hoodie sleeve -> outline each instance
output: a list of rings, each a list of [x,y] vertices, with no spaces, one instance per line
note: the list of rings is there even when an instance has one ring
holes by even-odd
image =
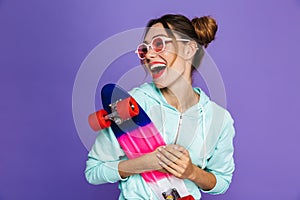
[[[121,180],[122,181],[127,180],[121,178],[118,171],[118,165],[121,160],[126,158],[124,153],[117,141],[111,129],[110,128],[104,129],[100,131],[93,146],[88,155],[88,159],[86,163],[85,176],[88,182],[95,185],[99,184],[108,183],[113,183]]]
[[[233,173],[235,166],[233,156],[234,148],[233,143],[233,139],[235,134],[235,130],[233,124],[234,122],[229,113],[226,110],[226,120],[219,138],[217,143],[213,155],[209,159],[206,166],[205,170],[214,174],[216,178],[216,183],[215,187],[211,190],[207,191],[203,191],[204,193],[215,194],[221,194],[226,192],[231,182]]]

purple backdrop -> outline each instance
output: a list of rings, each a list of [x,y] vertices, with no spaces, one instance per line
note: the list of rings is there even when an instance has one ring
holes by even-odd
[[[220,28],[215,42],[207,49],[217,64],[224,80],[227,94],[227,105],[235,120],[236,131],[235,144],[235,153],[236,169],[231,187],[226,194],[217,196],[205,195],[203,199],[241,200],[264,199],[280,200],[284,199],[293,200],[300,200],[300,145],[299,110],[300,93],[295,89],[299,84],[300,0],[274,1],[270,0],[260,1],[194,1],[190,0],[177,2],[156,0],[149,1],[142,5],[140,1],[84,1],[74,0],[46,1],[30,0],[26,1],[0,0],[0,86],[1,92],[0,109],[0,200],[71,199],[75,200],[88,199],[116,199],[118,195],[117,184],[108,184],[96,186],[89,185],[84,178],[85,161],[88,153],[77,134],[72,115],[72,90],[77,71],[84,59],[94,47],[107,38],[122,31],[138,27],[143,27],[149,19],[167,13],[181,13],[190,17],[210,14],[217,19]]]

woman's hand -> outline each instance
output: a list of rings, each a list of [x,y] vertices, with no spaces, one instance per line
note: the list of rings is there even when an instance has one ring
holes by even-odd
[[[175,145],[171,144],[173,145],[162,146],[158,148],[154,151],[150,153],[144,155],[137,158],[123,161],[120,162],[119,167],[119,171],[120,175],[124,178],[134,174],[138,174],[149,171],[157,170],[161,172],[173,174],[175,176],[182,179],[191,179],[194,171],[194,166],[191,161],[189,153],[185,148],[179,145]]]
[[[191,179],[193,178],[194,170],[195,165],[193,165],[188,151],[183,147],[179,145],[172,144],[164,147],[158,147],[156,155],[159,160],[159,164],[163,169],[177,177],[181,179]]]
[[[162,147],[157,148],[157,149],[150,153],[148,153],[138,158],[139,159],[143,160],[143,166],[144,170],[142,171],[151,171],[156,170],[164,172],[162,171],[164,171],[161,165],[160,164],[160,160],[158,156],[158,154],[161,153],[157,150]]]
[[[157,170],[162,172],[166,172],[162,167],[160,164],[160,161],[157,155],[158,155],[159,152],[157,148],[156,150],[150,153],[148,153],[134,159],[124,160],[119,163],[118,167],[119,173],[122,178],[126,178],[127,177],[135,174],[139,174],[145,172]]]

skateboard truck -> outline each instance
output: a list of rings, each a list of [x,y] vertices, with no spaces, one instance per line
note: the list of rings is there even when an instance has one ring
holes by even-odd
[[[138,115],[139,113],[139,108],[137,102],[131,97],[129,97],[125,99],[120,99],[115,102],[109,105],[111,113],[110,111],[109,115],[107,111],[103,109],[91,114],[88,120],[91,127],[94,131],[98,131],[102,129],[107,128],[111,125],[111,121],[113,121],[118,125],[119,125],[133,117]]]
[[[189,195],[184,197],[180,197],[180,196],[177,190],[175,189],[177,188],[172,188],[171,190],[167,192],[163,192],[162,195],[163,196],[165,200],[194,200],[194,199],[192,195]]]
[[[111,113],[106,116],[105,115],[105,119],[109,119],[113,121],[118,125],[122,124],[125,120],[126,121],[135,116],[138,115],[139,111],[139,109],[136,101],[131,97],[125,99],[124,100],[120,99],[113,103],[109,105],[111,109]]]
[[[169,200],[176,200],[180,198],[180,197],[177,190],[174,188],[171,189],[171,190],[167,192],[163,192],[162,194],[164,198],[164,199]]]

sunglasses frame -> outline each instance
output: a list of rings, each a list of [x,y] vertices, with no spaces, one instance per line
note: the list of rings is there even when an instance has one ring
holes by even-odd
[[[166,42],[170,42],[174,40],[171,38],[160,36],[156,36],[158,37],[154,37],[149,44],[143,43],[142,43],[138,45],[136,50],[135,51],[135,52],[139,58],[140,60],[144,60],[146,58],[146,54],[149,52],[150,48],[156,52],[154,53],[160,53],[164,51],[166,46]],[[156,48],[153,48],[153,43],[155,39],[159,39],[157,38],[161,39],[163,46],[162,50],[158,51],[155,51],[154,49]],[[145,57],[140,57],[139,51],[139,47],[143,45],[145,45],[147,49],[147,52],[145,53]],[[177,39],[176,37],[175,41],[177,41],[188,42],[192,40],[180,38]]]

